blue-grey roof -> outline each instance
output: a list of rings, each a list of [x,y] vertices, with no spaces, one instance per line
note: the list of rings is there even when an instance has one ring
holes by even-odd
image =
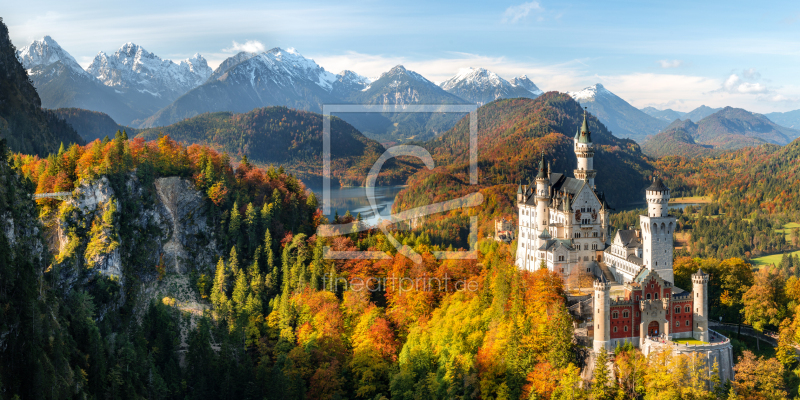
[[[551,173],[550,176],[550,182],[554,193],[563,191],[572,195],[578,194],[582,188],[586,183],[585,181],[570,177],[567,177],[560,173]]]
[[[646,190],[649,191],[668,191],[669,189],[667,186],[666,187],[660,177],[657,177],[654,181]]]

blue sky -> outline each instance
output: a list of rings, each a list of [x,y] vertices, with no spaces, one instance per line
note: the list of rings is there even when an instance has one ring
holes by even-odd
[[[784,111],[800,109],[800,2],[688,1],[653,2],[633,1],[576,2],[562,1],[465,1],[443,2],[424,1],[288,2],[241,1],[154,1],[118,2],[89,0],[68,1],[3,1],[0,11],[17,47],[49,34],[86,67],[98,51],[112,52],[125,42],[132,41],[165,59],[184,59],[199,51],[213,67],[238,49],[292,47],[334,73],[347,68],[372,78],[400,63],[434,81],[442,81],[466,66],[485,67],[508,79],[525,73],[544,90],[573,91],[598,82],[638,107],[651,106],[688,111],[702,104],[714,107],[731,105],[759,112]]]

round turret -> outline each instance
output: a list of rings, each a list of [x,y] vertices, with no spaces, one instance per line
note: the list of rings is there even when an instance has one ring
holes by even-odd
[[[594,335],[593,348],[595,352],[604,351],[608,351],[610,346],[610,327],[609,323],[610,307],[610,284],[602,274],[599,280],[595,280],[594,285],[594,296],[593,300],[594,306],[593,314],[594,324]]]
[[[708,317],[708,293],[707,286],[709,279],[709,275],[705,274],[702,269],[698,269],[697,273],[692,274],[693,292],[692,290],[693,304],[693,337],[697,340],[705,342],[709,342]]]
[[[670,197],[670,191],[668,187],[666,187],[660,177],[656,177],[653,182],[646,190],[646,200],[648,204],[648,216],[653,217],[666,217],[668,213],[668,204]]]

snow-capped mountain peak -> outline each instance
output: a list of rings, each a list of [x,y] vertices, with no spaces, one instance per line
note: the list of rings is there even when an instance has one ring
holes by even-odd
[[[334,74],[327,71],[311,59],[304,58],[295,48],[290,48],[286,50],[277,47],[257,56],[262,58],[277,72],[282,72],[291,77],[298,78],[302,77],[314,81],[316,84],[329,92],[332,90],[332,85],[337,78]]]
[[[513,78],[510,83],[515,86],[523,88],[535,95],[538,96],[545,93],[537,87],[526,75],[522,75],[519,77]]]
[[[478,68],[470,67],[460,69],[456,75],[441,83],[440,86],[445,90],[449,90],[454,88],[460,84],[475,85],[483,87],[496,87],[509,86],[511,84],[496,74],[483,68]]]
[[[45,36],[41,39],[35,40],[30,44],[17,51],[17,56],[25,69],[31,73],[35,67],[45,67],[60,61],[63,64],[79,74],[86,74],[74,58],[66,51],[53,39],[49,36]]]
[[[110,56],[103,52],[98,53],[87,71],[107,86],[122,89],[131,89],[157,97],[163,97],[167,99],[174,99],[206,81],[213,72],[206,61],[200,54],[196,54],[190,58],[176,63],[170,60],[164,60],[140,46],[129,42],[122,45],[114,54]]]
[[[454,76],[439,84],[441,88],[455,95],[480,105],[499,99],[524,97],[529,98],[534,98],[542,93],[531,81],[526,79],[525,84],[515,84],[504,79],[495,73],[484,68],[479,68],[471,67],[460,69]],[[519,80],[516,77],[514,81]]]
[[[402,65],[397,65],[388,71],[382,74],[379,79],[383,79],[385,77],[390,77],[395,79],[400,78],[403,76],[407,76],[411,78],[421,82],[430,84],[435,86],[435,84],[414,71],[408,70]]]
[[[567,92],[567,94],[577,101],[584,100],[589,100],[594,99],[601,96],[607,96],[611,95],[617,97],[613,93],[606,89],[605,89],[603,85],[599,83],[594,84],[594,85],[587,87],[580,91],[576,92]]]

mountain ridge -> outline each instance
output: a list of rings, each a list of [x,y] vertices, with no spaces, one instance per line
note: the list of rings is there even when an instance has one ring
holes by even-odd
[[[618,137],[633,139],[640,143],[646,140],[647,136],[654,135],[667,125],[666,121],[653,117],[631,105],[626,101],[607,89],[602,84],[598,83],[577,92],[567,92],[567,94],[577,101],[591,113],[601,120],[606,127]]]

